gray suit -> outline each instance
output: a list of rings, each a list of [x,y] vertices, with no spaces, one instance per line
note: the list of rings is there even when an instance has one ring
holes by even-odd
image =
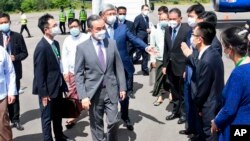
[[[90,98],[91,104],[89,112],[90,116],[90,123],[91,127],[92,137],[94,141],[113,141],[117,140],[116,133],[116,124],[119,120],[118,115],[118,111],[119,91],[126,91],[126,84],[123,65],[117,49],[116,42],[112,40],[106,38],[103,40],[106,51],[106,68],[107,69],[103,70],[100,63],[91,38],[90,39],[77,46],[75,68],[75,77],[77,89],[80,99]],[[103,117],[105,111],[107,117],[108,127],[107,134],[107,138],[105,138],[103,127]],[[103,83],[105,86],[104,88]]]

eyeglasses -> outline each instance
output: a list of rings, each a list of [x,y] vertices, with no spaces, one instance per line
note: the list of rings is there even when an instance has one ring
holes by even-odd
[[[203,36],[194,34],[193,32],[191,35],[197,37],[205,38]]]

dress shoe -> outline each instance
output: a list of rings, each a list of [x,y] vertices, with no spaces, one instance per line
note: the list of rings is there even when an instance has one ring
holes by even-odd
[[[186,119],[184,117],[180,117],[177,123],[180,124],[182,124],[186,122]]]
[[[180,129],[179,134],[188,135],[193,134],[187,130],[181,130]]]
[[[21,122],[14,122],[12,126],[13,127],[20,131],[24,130],[24,127],[19,123]]]
[[[76,141],[73,139],[71,139],[66,136],[67,135],[62,135],[61,137],[57,138],[55,138],[55,141]]]
[[[145,76],[149,76],[149,71],[143,71],[143,75]]]
[[[167,115],[166,120],[172,120],[179,117],[177,114],[172,114],[168,116]]]
[[[123,120],[128,130],[133,131],[134,129],[133,125],[129,119],[125,120]]]

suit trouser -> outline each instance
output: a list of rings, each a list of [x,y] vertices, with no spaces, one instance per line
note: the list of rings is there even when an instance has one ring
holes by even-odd
[[[182,116],[186,117],[185,116],[184,108],[183,91],[184,81],[183,76],[176,76],[173,72],[173,70],[168,68],[167,70],[168,78],[171,84],[170,89],[171,89],[172,97],[173,109],[172,113],[175,114]],[[170,64],[169,64],[170,66],[172,65]]]
[[[27,30],[26,31],[29,37],[30,36],[31,36],[26,24],[22,25],[21,24],[21,29],[20,34],[22,34],[23,30]]]
[[[145,71],[148,72],[149,71],[148,66],[149,57],[148,53],[144,50],[137,49],[136,51],[136,55],[134,59],[133,58],[134,61],[139,60],[142,55],[142,59],[141,70],[145,72]],[[147,45],[148,43],[148,38],[146,38],[144,39],[143,40]]]
[[[196,112],[195,108],[196,110],[194,103],[192,99],[191,92],[191,83],[190,85],[191,81],[192,73],[193,73],[192,68],[190,66],[186,66],[186,70],[185,72],[186,74],[184,82],[184,101],[186,116],[186,127],[185,125],[186,130],[187,130],[192,133],[196,133],[195,130],[195,119],[194,121]]]
[[[59,138],[62,137],[63,133],[62,130],[63,130],[62,126],[62,122],[61,111],[62,110],[60,104],[62,97],[62,92],[60,92],[58,96],[55,98],[50,98],[52,99],[48,102],[47,106],[43,106],[41,97],[39,95],[39,102],[41,114],[41,118],[43,135],[44,141],[53,141],[51,130],[51,120],[53,124],[53,129],[55,136],[55,138]]]
[[[59,25],[61,32],[61,33],[65,33],[66,32],[65,23],[66,22],[60,22]]]
[[[81,20],[81,22],[80,20],[81,24],[82,32],[86,32],[86,20],[84,21]]]
[[[91,100],[90,110],[89,111],[90,121],[90,125],[92,136],[93,141],[117,141],[118,139],[117,135],[117,131],[118,125],[117,124],[119,120],[118,115],[118,100],[116,103],[112,103],[107,93],[107,92],[106,88],[100,88],[98,91]],[[104,123],[103,121],[104,113],[106,113],[107,129],[107,133],[105,137],[104,128]]]
[[[7,97],[1,100],[0,101],[0,141],[11,141],[12,139],[12,132],[9,122],[10,120],[9,119],[7,105]]]
[[[20,118],[19,120],[20,116],[20,106],[19,97],[20,83],[20,79],[16,79],[16,87],[18,95],[15,96],[16,99],[14,103],[13,104],[9,104],[8,107],[10,121],[13,123],[15,122],[19,122]]]
[[[127,93],[125,99],[122,101],[120,101],[121,109],[121,118],[124,120],[128,120],[129,118],[129,96],[132,92],[133,94],[133,75],[131,76],[130,77],[126,71],[125,72],[126,81],[127,87]]]

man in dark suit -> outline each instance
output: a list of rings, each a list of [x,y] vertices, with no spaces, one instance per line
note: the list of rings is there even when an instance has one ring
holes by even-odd
[[[142,13],[135,18],[134,22],[135,32],[136,36],[140,38],[147,44],[148,44],[148,34],[150,33],[149,22],[148,13],[149,15],[149,6],[147,5],[142,5],[141,9]],[[146,51],[140,50],[137,49],[136,54],[136,55],[133,60],[133,62],[136,62],[140,59],[141,55],[143,59],[142,61],[141,68],[143,75],[149,75],[148,63],[149,57]]]
[[[105,21],[106,29],[106,36],[115,40],[117,45],[118,50],[121,57],[124,68],[126,78],[127,90],[127,96],[124,101],[121,101],[121,117],[126,124],[126,125],[129,130],[133,130],[133,127],[131,123],[128,115],[129,101],[129,97],[133,92],[133,75],[135,70],[132,62],[129,56],[127,49],[126,44],[128,41],[133,44],[133,47],[136,47],[142,50],[146,50],[147,46],[142,40],[134,35],[130,32],[125,24],[119,24],[117,20],[112,22],[108,21],[110,20],[112,16],[116,15],[116,9],[113,5],[109,4],[107,4],[103,6],[102,11],[102,17]],[[113,29],[113,37],[110,33]],[[111,26],[112,28],[109,27]]]
[[[115,41],[105,37],[105,22],[99,15],[93,15],[88,18],[87,22],[91,36],[88,40],[77,46],[75,66],[75,75],[77,90],[80,100],[81,98],[82,105],[85,110],[89,110],[90,120],[90,125],[92,136],[93,141],[117,141],[118,137],[116,132],[117,130],[117,124],[119,120],[118,115],[118,103],[119,99],[124,100],[126,93],[126,82],[123,65]],[[105,112],[107,119],[107,135],[104,134],[104,127],[103,118]]]
[[[0,16],[0,24],[2,28],[1,27],[0,36],[0,45],[4,47],[6,49],[10,56],[13,63],[16,75],[16,86],[17,92],[19,92],[20,86],[20,81],[22,77],[22,65],[21,61],[23,61],[26,57],[27,59],[28,54],[25,42],[22,35],[16,32],[11,31],[10,28],[11,21],[10,20],[10,16],[6,13],[1,13]],[[14,127],[18,129],[19,130],[24,130],[23,126],[20,123],[20,108],[19,97],[19,93],[14,97],[16,97],[16,101],[13,103],[8,105],[9,116],[12,123],[13,123],[12,127]]]
[[[62,124],[62,119],[60,105],[62,97],[63,92],[67,91],[67,86],[63,78],[60,68],[60,52],[59,43],[54,40],[54,36],[58,35],[60,32],[59,28],[52,15],[46,14],[39,18],[38,25],[44,35],[37,45],[34,54],[34,71],[33,90],[33,94],[38,94],[39,98],[39,102],[41,114],[42,127],[43,135],[43,141],[53,141],[51,130],[51,120],[53,123],[53,128],[56,141],[71,141],[63,134],[62,129],[63,131]]]
[[[214,141],[218,140],[217,134],[211,134],[211,121],[216,115],[219,110],[220,106],[219,98],[224,86],[224,68],[222,59],[220,55],[216,49],[212,46],[212,42],[216,34],[215,26],[210,23],[202,22],[197,24],[193,31],[192,36],[192,44],[197,48],[199,53],[197,57],[192,54],[192,50],[188,48],[186,44],[182,42],[182,48],[184,53],[188,58],[187,60],[189,65],[193,68],[194,72],[192,76],[191,83],[191,94],[193,102],[195,106],[196,116],[193,120],[197,121],[196,122],[196,136],[190,139],[196,141],[204,140],[209,141],[213,140]]]
[[[130,32],[134,34],[135,30],[134,28],[134,24],[133,22],[126,19],[127,11],[126,7],[121,6],[117,8],[118,19],[118,23],[121,24],[125,24]],[[133,59],[133,54],[136,48],[134,47],[133,46],[131,43],[127,42],[127,48],[129,55],[131,59],[132,61]],[[134,98],[133,96],[130,98]]]
[[[169,18],[170,28],[166,28],[165,35],[165,43],[163,59],[163,74],[167,74],[170,83],[172,96],[173,108],[172,114],[166,117],[166,120],[171,120],[180,117],[178,121],[179,124],[183,123],[186,119],[185,118],[184,106],[183,95],[183,75],[185,68],[185,57],[182,52],[181,48],[181,44],[182,42],[186,42],[187,36],[187,34],[190,29],[187,24],[182,24],[181,21],[182,17],[181,16],[181,12],[178,8],[174,8],[169,11]]]

